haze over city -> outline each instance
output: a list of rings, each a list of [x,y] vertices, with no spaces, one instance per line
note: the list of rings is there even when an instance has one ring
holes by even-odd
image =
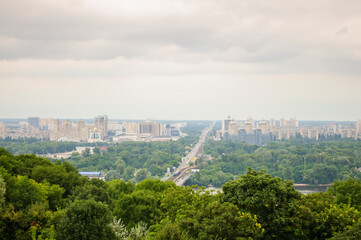
[[[223,119],[229,115],[237,119],[252,117],[256,119],[287,118],[295,117],[299,120],[315,120],[354,121],[361,118],[361,32],[360,1],[352,0],[346,2],[321,0],[316,2],[279,0],[263,2],[245,1],[119,1],[68,0],[64,1],[26,0],[12,1],[0,0],[0,118],[26,118],[30,116],[61,118],[92,118],[100,113],[116,119]]]

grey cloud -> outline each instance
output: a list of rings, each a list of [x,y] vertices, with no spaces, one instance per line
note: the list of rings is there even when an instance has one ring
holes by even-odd
[[[127,58],[140,58],[151,61],[210,61],[229,61],[249,63],[274,63],[273,69],[287,66],[289,70],[304,67],[313,71],[313,65],[326,69],[335,65],[333,61],[328,61],[332,52],[338,51],[347,59],[348,52],[344,52],[342,45],[353,44],[347,41],[336,46],[331,40],[325,42],[324,37],[326,31],[331,31],[339,35],[348,30],[343,27],[349,20],[361,25],[356,9],[361,7],[360,0],[344,2],[323,0],[312,3],[301,1],[292,2],[283,0],[262,2],[254,1],[185,1],[181,4],[194,4],[196,7],[183,14],[177,13],[147,14],[134,16],[122,14],[109,15],[88,6],[83,1],[69,0],[64,1],[26,0],[13,1],[0,0],[0,59],[81,59],[102,60],[120,57]],[[169,51],[173,45],[179,51]],[[315,56],[314,51],[322,53]],[[338,69],[343,72],[344,67]],[[357,62],[361,59],[352,60]]]

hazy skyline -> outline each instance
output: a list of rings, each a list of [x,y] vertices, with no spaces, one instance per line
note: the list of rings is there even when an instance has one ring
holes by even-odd
[[[361,0],[342,1],[328,0],[312,1],[241,1],[189,0],[179,1],[67,0],[59,1],[33,0],[0,0],[0,118],[24,118],[30,116],[61,118],[91,118],[100,114],[106,114],[112,119],[222,119],[229,115],[237,119],[254,118],[287,118],[296,117],[300,120],[361,120]]]

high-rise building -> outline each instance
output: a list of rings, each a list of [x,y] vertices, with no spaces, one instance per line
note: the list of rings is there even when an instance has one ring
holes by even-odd
[[[39,129],[40,127],[40,118],[38,117],[28,117],[28,124],[34,127]]]
[[[246,142],[247,140],[247,133],[245,129],[239,129],[238,134],[238,140],[242,142]]]
[[[358,120],[357,123],[357,133],[361,134],[361,120]]]
[[[78,120],[76,128],[76,134],[77,136],[75,137],[81,141],[86,141],[88,138],[88,134],[85,134],[86,130],[85,131],[86,125],[85,121],[81,120]]]
[[[106,115],[100,115],[94,118],[94,125],[96,129],[100,131],[100,137],[103,138],[108,136],[108,116]]]
[[[270,127],[275,127],[276,125],[275,119],[271,118],[270,121],[270,125],[269,123]]]
[[[54,121],[54,123],[53,130],[57,132],[63,131],[62,130],[62,122],[58,119]]]
[[[162,134],[162,125],[160,123],[152,122],[146,122],[144,123],[140,123],[139,126],[139,133],[142,134],[149,134],[154,137],[163,135]]]
[[[85,121],[81,120],[78,120],[77,125],[77,130],[80,131],[82,130],[80,129],[83,129],[86,125]]]
[[[151,134],[152,130],[152,127],[151,122],[143,122],[145,123],[140,123],[139,126],[139,133],[142,134]]]
[[[40,121],[40,128],[42,129],[46,129],[46,130],[50,129],[49,126],[51,124],[51,120],[53,119],[42,118]]]
[[[233,121],[229,115],[228,118],[223,120],[222,123],[222,130],[223,134],[227,132],[228,132],[228,128],[231,121]]]
[[[231,121],[228,126],[228,134],[230,135],[234,135],[234,136],[238,135],[238,125],[236,121]]]
[[[253,131],[253,126],[252,122],[250,122],[246,121],[244,125],[245,129],[247,133],[252,133]]]
[[[65,120],[65,122],[63,124],[63,129],[65,136],[69,139],[73,138],[72,137],[72,122],[69,120]]]
[[[287,121],[285,119],[281,118],[280,121],[280,126],[281,128],[286,127]]]
[[[180,129],[177,127],[171,126],[171,136],[180,136]]]
[[[152,126],[152,136],[156,137],[161,136],[163,131],[162,128],[162,124],[158,123],[154,123],[153,121]]]
[[[262,134],[267,134],[269,132],[268,129],[268,125],[266,121],[264,120],[263,120],[259,122],[258,125],[258,126],[261,130]]]
[[[138,134],[139,132],[139,127],[138,123],[126,123],[125,126],[125,130],[126,134]]]
[[[299,132],[303,139],[304,138],[308,137],[308,127],[304,126],[300,128],[299,131]]]
[[[255,127],[255,119],[251,118],[248,118],[246,121],[246,123],[250,124],[251,126],[252,124],[252,128]]]
[[[287,124],[291,127],[298,127],[299,126],[299,122],[294,118],[292,119],[291,119],[287,122],[290,122]]]
[[[166,136],[171,136],[172,126],[170,124],[166,124],[163,129],[165,137]]]

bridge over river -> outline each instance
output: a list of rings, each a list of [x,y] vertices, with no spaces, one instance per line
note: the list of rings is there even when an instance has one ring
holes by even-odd
[[[209,132],[213,129],[215,122],[213,122],[211,126],[208,127],[203,130],[198,142],[197,143],[188,154],[185,158],[183,162],[182,162],[175,171],[179,173],[175,176],[171,176],[168,180],[168,181],[172,181],[176,183],[176,185],[181,186],[189,179],[192,173],[190,170],[198,167],[196,166],[190,166],[189,163],[192,162],[194,163],[196,157],[204,155],[203,154],[203,147],[208,138]]]

